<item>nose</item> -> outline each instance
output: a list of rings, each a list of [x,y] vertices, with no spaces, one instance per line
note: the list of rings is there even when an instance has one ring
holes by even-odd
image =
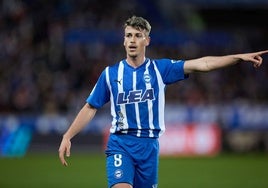
[[[134,36],[133,35],[130,39],[130,42],[133,43],[136,41],[136,37]]]

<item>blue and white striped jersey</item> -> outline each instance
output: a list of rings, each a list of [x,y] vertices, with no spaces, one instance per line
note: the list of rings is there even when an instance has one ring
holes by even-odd
[[[102,73],[86,101],[91,105],[98,109],[108,102],[111,101],[111,114],[113,118],[110,133],[119,134],[125,134],[134,135],[138,137],[145,137],[158,138],[165,130],[164,116],[165,94],[165,86],[184,79],[188,77],[184,73],[183,66],[185,61],[179,60],[161,59],[151,60],[147,58],[141,66],[134,68],[127,63],[125,59],[112,66],[108,66]]]

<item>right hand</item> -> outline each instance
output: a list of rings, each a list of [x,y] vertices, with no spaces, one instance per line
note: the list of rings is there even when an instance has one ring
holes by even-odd
[[[65,154],[66,156],[66,157],[70,157],[71,142],[70,140],[63,137],[63,139],[62,139],[58,152],[59,150],[59,158],[62,164],[62,165],[67,166],[68,166],[68,164],[66,160],[65,159]]]

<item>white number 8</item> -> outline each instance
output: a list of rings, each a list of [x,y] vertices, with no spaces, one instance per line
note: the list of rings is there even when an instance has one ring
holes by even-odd
[[[115,154],[114,157],[114,166],[117,167],[121,166],[122,164],[122,155],[120,154]]]

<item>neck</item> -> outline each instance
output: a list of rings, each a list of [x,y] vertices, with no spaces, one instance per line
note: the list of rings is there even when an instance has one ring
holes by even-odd
[[[140,57],[130,57],[128,56],[126,60],[129,65],[135,68],[139,67],[140,65],[144,63],[145,59],[145,57],[144,56]]]

